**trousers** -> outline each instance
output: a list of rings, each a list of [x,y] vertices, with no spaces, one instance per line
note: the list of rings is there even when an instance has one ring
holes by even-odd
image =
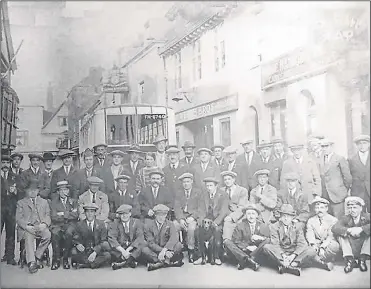
[[[143,258],[144,257],[148,262],[152,263],[156,263],[160,262],[158,258],[159,251],[158,253],[155,252],[147,246],[142,249]],[[175,262],[183,259],[183,255],[182,250],[183,247],[181,243],[179,241],[174,247],[174,251],[173,249],[174,254],[172,258],[167,261],[174,262]]]
[[[238,247],[235,243],[230,240],[225,240],[224,244],[225,246],[226,251],[229,257],[233,259],[233,258],[237,260],[240,264],[244,262],[244,261],[247,256],[252,257],[255,259],[259,257],[261,255],[264,245],[268,243],[269,239],[264,240],[264,241],[257,245],[257,247],[254,251],[244,250]]]
[[[24,238],[25,242],[26,258],[27,263],[31,262],[35,262],[35,258],[40,259],[42,258],[44,252],[48,247],[50,243],[51,239],[51,233],[48,228],[46,228],[40,231],[34,229],[32,232],[25,231]],[[40,243],[39,244],[36,249],[36,253],[34,250],[34,240],[36,239],[41,239]]]
[[[181,227],[180,223],[176,220],[173,221],[173,222],[178,232],[185,231],[187,236],[186,243],[188,247],[188,249],[192,250],[195,249],[195,231],[197,227],[197,222],[194,220],[190,221],[187,221],[187,229],[185,230]]]
[[[113,262],[119,262],[123,260],[121,257],[123,257],[122,256],[121,252],[114,250],[113,250],[109,253],[111,253],[111,257]],[[131,256],[136,260],[138,261],[142,254],[142,249],[140,248],[134,248],[131,252]],[[125,246],[121,246],[126,250],[127,248]]]
[[[15,232],[16,224],[15,213],[14,216],[6,212],[2,212],[1,217],[1,232],[3,231],[4,225],[5,227],[5,235],[6,233],[5,242],[5,252],[4,257],[8,260],[14,259],[15,255],[14,253],[15,249]]]
[[[225,240],[231,240],[234,230],[237,225],[239,221],[241,221],[244,215],[241,209],[239,209],[229,214],[224,220],[223,230],[222,239]]]
[[[370,256],[370,236],[364,238],[341,237],[339,237],[339,242],[343,252],[343,257],[348,257],[352,256],[357,258],[361,255],[366,255]]]
[[[76,248],[72,248],[71,253],[71,261],[72,263],[85,264],[90,264],[91,268],[95,269],[100,267],[105,264],[110,262],[111,258],[111,254],[108,252],[102,252],[98,254],[93,262],[89,262],[88,258],[90,254],[86,252],[79,252]]]

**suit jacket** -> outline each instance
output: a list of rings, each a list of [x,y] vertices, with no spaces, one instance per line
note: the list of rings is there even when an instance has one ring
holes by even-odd
[[[334,153],[331,157],[328,164],[324,164],[324,158],[321,159],[320,167],[321,169],[322,183],[323,189],[327,190],[330,200],[334,203],[339,203],[343,202],[348,195],[348,191],[352,183],[352,177],[350,172],[348,163],[345,158],[341,156]]]
[[[21,180],[21,175],[24,170],[21,168],[19,168],[18,173],[15,173],[11,168],[9,172],[12,177],[12,180],[15,181],[17,189],[17,193],[18,199],[19,200],[25,197],[25,195],[23,191],[22,193]]]
[[[129,175],[131,178],[129,182],[129,187],[131,190],[135,190],[136,188],[136,180],[139,175],[140,170],[145,166],[142,160],[138,160],[138,163],[135,172],[132,171],[131,167],[130,162],[123,165],[123,169],[125,174]]]
[[[309,244],[318,244],[325,248],[329,245],[331,241],[335,241],[332,231],[332,227],[335,225],[338,220],[337,218],[329,214],[325,215],[320,223],[318,216],[314,216],[308,219],[306,227],[306,238]]]
[[[247,174],[248,176],[247,167],[247,166],[235,161],[231,170],[237,174],[236,180],[236,184],[237,184],[247,189],[249,188]],[[226,162],[221,166],[220,170],[221,172],[230,170],[229,169],[229,164],[230,163]]]
[[[109,207],[108,198],[107,194],[104,193],[100,191],[96,192],[96,198],[95,203],[99,208],[97,211],[96,218],[97,220],[104,221],[108,220],[109,214]],[[86,218],[83,207],[85,204],[89,204],[92,200],[91,199],[90,190],[87,191],[78,197],[78,207],[79,219],[81,220],[85,220]]]
[[[52,176],[54,171],[53,170],[50,172],[46,172],[44,169],[43,173],[45,178],[45,185],[43,190],[39,192],[39,194],[42,198],[47,199],[47,200],[51,198],[51,182]]]
[[[361,237],[365,238],[370,236],[370,214],[368,213],[362,212],[361,215],[359,224],[355,224],[354,220],[353,219],[350,215],[345,215],[337,221],[333,227],[332,226],[332,231],[335,236],[341,236],[346,237],[347,235],[347,229],[349,228],[358,227],[362,227],[363,230],[360,237]]]
[[[367,159],[366,166],[361,161],[358,153],[352,157],[348,160],[350,172],[352,176],[352,180],[351,193],[354,196],[358,196],[365,200],[370,198],[370,151]]]
[[[304,236],[303,229],[295,224],[291,224],[288,228],[287,235],[284,228],[283,222],[279,221],[271,225],[270,230],[270,236],[271,244],[279,249],[284,250],[282,251],[293,253],[299,256],[308,246],[307,242]]]
[[[23,198],[23,195],[18,191],[17,184],[17,180],[19,180],[19,176],[15,175],[13,172],[9,171],[8,174],[7,179],[6,179],[1,176],[1,209],[2,213],[6,213],[5,212],[11,216],[14,216],[15,214],[16,209],[17,201]],[[15,194],[9,192],[9,183],[8,183],[10,180],[16,183],[17,193]]]
[[[256,204],[257,208],[261,211],[261,215],[265,223],[269,223],[272,218],[273,220],[273,212],[277,205],[278,199],[278,194],[276,188],[268,184],[263,188],[263,189],[261,198],[257,198],[257,194],[259,189],[260,189],[260,186],[255,187],[250,193],[250,202],[254,204]]]
[[[123,223],[118,219],[111,223],[108,230],[108,242],[112,249],[114,249],[120,246],[126,249],[127,247],[131,246],[134,248],[142,248],[145,244],[144,238],[143,225],[141,221],[137,219],[131,218],[129,222],[129,233],[125,233],[125,229]]]
[[[166,165],[163,169],[164,174],[165,186],[167,186],[170,191],[171,194],[175,195],[177,191],[181,189],[182,187],[181,181],[177,179],[180,176],[184,173],[190,171],[190,169],[186,164],[182,163],[179,162],[178,168],[174,169],[170,167],[170,164]]]
[[[110,167],[105,167],[102,169],[101,170],[101,175],[103,182],[104,180],[105,193],[108,195],[114,192],[115,190],[115,182],[113,174],[111,168],[113,166],[108,166]],[[119,172],[118,170],[118,175],[125,174],[129,174],[129,172],[125,169],[124,165],[120,165]],[[129,185],[132,180],[132,178],[129,182]],[[130,176],[131,178],[133,177],[131,176]]]
[[[78,194],[77,198],[79,196],[88,190],[89,190],[89,184],[87,180],[88,177],[87,176],[86,168],[82,168],[77,171],[76,175],[78,187]],[[94,166],[92,170],[91,176],[95,176],[103,180],[103,175],[102,170],[100,167],[96,166]],[[100,187],[100,191],[105,192],[106,192],[104,183]]]
[[[249,192],[252,188],[253,188],[257,186],[257,182],[256,178],[254,174],[258,169],[260,165],[261,161],[260,155],[254,151],[253,152],[253,157],[252,155],[250,166],[247,162],[245,155],[245,153],[243,153],[238,156],[237,157],[236,161],[244,167],[243,173],[244,171],[245,175],[242,177],[246,179],[246,185],[248,185]]]
[[[214,156],[212,159],[212,161],[213,161],[215,165],[219,167],[220,171],[224,171],[225,169],[223,168],[227,167],[228,169],[228,162],[223,156],[222,159],[218,161]]]
[[[106,155],[105,159],[104,160],[103,166],[101,166],[100,162],[99,164],[98,158],[95,156],[94,158],[93,165],[98,168],[103,169],[110,167],[112,163],[112,157],[110,155]]]
[[[205,207],[204,211],[206,212],[206,218],[209,218],[215,222],[218,226],[222,225],[222,223],[224,219],[229,213],[229,198],[226,193],[221,190],[218,187],[217,190],[213,199],[210,199],[210,194],[206,193],[204,197],[205,199]]]
[[[218,166],[213,162],[212,163],[211,159],[207,166],[205,171],[202,171],[201,162],[200,163],[196,163],[190,168],[193,170],[194,174],[194,185],[200,188],[205,189],[205,185],[203,181],[204,178],[209,177],[214,177],[220,181],[221,177],[220,176],[220,170]]]
[[[229,211],[232,212],[234,211],[231,207],[232,204],[238,205],[236,206],[241,209],[246,206],[249,202],[248,198],[249,198],[247,189],[241,186],[237,185],[236,185],[234,190],[232,194],[232,198],[228,195],[226,191],[226,187],[222,187],[221,190],[223,192],[228,196],[229,204]]]
[[[156,152],[156,166],[160,168],[161,169],[163,169],[169,162],[168,158],[167,157],[166,153],[162,154],[159,154],[157,150]]]
[[[194,166],[196,164],[200,163],[200,159],[198,157],[194,156],[193,157],[191,160],[191,162],[187,162],[189,161],[185,158],[187,157],[183,157],[181,160],[180,158],[180,162],[184,164],[190,168]]]
[[[269,180],[269,184],[276,188],[278,190],[280,189],[280,185],[281,167],[281,163],[284,163],[280,160],[277,160],[275,157],[271,156],[266,164],[261,158],[259,165],[258,164],[258,169],[267,169],[270,171]]]
[[[125,195],[120,196],[119,191],[117,190],[109,195],[108,194],[108,199],[110,211],[110,219],[115,219],[116,217],[116,212],[119,207],[124,204],[127,204],[132,206],[132,216],[135,217],[140,217],[140,206],[138,198],[138,196],[136,192],[127,190],[125,194]]]
[[[78,199],[79,181],[78,183],[77,169],[72,166],[69,172],[68,176],[67,176],[63,166],[53,172],[51,179],[50,185],[51,197],[52,199],[58,196],[57,191],[57,182],[65,180],[67,180],[70,186],[70,197],[74,199]]]
[[[40,222],[38,223],[45,223],[48,227],[51,225],[50,208],[48,201],[38,196],[36,198],[36,209],[29,197],[27,197],[22,199],[17,202],[16,215],[16,222],[18,226],[18,240],[22,240],[25,232],[25,229],[30,222],[32,222],[32,216],[35,209]]]
[[[258,244],[252,240],[252,236],[254,235],[258,235],[264,237],[269,238],[270,235],[269,226],[257,220],[255,226],[255,231],[251,232],[250,226],[248,221],[245,219],[238,223],[232,235],[232,241],[236,246],[242,250],[246,249],[246,247]]]
[[[22,196],[26,196],[26,190],[31,187],[33,188],[37,188],[41,191],[40,192],[47,188],[48,184],[48,180],[47,180],[46,176],[41,169],[42,168],[39,168],[37,173],[36,174],[29,168],[21,173],[19,177],[20,177],[20,186],[18,190],[21,195]]]
[[[52,229],[57,228],[65,230],[68,226],[70,223],[77,222],[79,216],[78,215],[78,205],[77,201],[73,199],[68,197],[67,199],[66,206],[64,206],[60,198],[60,197],[52,199],[50,204],[51,214],[51,220],[52,222],[51,227]],[[64,215],[59,217],[58,213],[63,211]]]
[[[84,253],[89,254],[94,250],[98,254],[105,251],[109,251],[110,247],[107,238],[107,230],[105,225],[102,221],[95,219],[94,224],[94,229],[92,234],[87,224],[87,220],[80,220],[76,225],[75,230],[73,236],[73,241],[74,247],[81,243],[85,248]]]
[[[204,194],[200,189],[196,188],[192,188],[190,194],[188,201],[187,201],[184,189],[179,189],[176,194],[175,199],[174,206],[175,216],[177,220],[185,219],[191,215],[195,220],[199,222],[205,218],[205,210],[204,212],[205,205]]]
[[[302,163],[298,164],[294,158],[290,158],[284,161],[281,173],[282,177],[280,180],[280,188],[283,189],[287,187],[285,179],[283,177],[286,173],[295,172],[299,175],[300,179],[299,181],[304,194],[308,197],[308,202],[312,201],[315,195],[321,196],[322,194],[321,180],[318,168],[316,163],[313,159],[304,154]]]
[[[141,212],[142,217],[148,217],[148,211],[158,204],[163,204],[167,206],[172,209],[174,206],[174,201],[173,194],[171,194],[167,187],[161,186],[160,184],[156,200],[154,197],[151,186],[146,187],[139,195],[139,200]]]
[[[306,199],[305,195],[303,193],[300,189],[300,187],[297,187],[293,197],[289,192],[288,189],[282,189],[278,192],[278,196],[277,209],[281,208],[282,204],[289,204],[293,207],[296,212],[297,216],[296,219],[297,219],[302,222],[306,222],[308,220],[310,213],[308,202]]]
[[[144,233],[145,241],[147,242],[147,246],[153,251],[157,253],[161,252],[163,248],[173,251],[175,246],[179,241],[177,231],[172,221],[165,220],[159,231],[157,224],[155,220],[151,220],[145,224],[144,229]]]

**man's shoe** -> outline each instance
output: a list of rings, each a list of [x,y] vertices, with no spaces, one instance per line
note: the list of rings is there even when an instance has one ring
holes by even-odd
[[[113,270],[116,270],[127,267],[128,263],[127,265],[127,261],[123,261],[125,262],[118,262],[112,263],[111,267],[112,267]]]
[[[192,263],[195,265],[201,265],[203,261],[205,264],[205,260],[204,260],[200,258],[199,258]]]
[[[184,264],[185,263],[181,260],[174,262],[169,265],[172,267],[182,267]]]
[[[159,263],[148,263],[147,268],[148,271],[153,271],[164,267],[165,265],[161,262],[157,262]]]
[[[14,259],[10,259],[8,260],[7,261],[8,266],[9,265],[13,265],[13,266],[17,265],[17,263]]]
[[[189,263],[193,263],[194,261],[194,250],[189,249],[188,252],[188,261]]]
[[[301,269],[299,267],[289,266],[287,267],[286,267],[285,271],[290,274],[297,276],[300,276],[301,274]]]
[[[360,259],[359,263],[360,271],[362,272],[366,272],[368,269],[366,262],[366,260],[364,259]]]
[[[29,271],[32,275],[33,274],[37,272],[38,271],[38,267],[36,263],[37,262],[30,262],[28,265]]]
[[[353,258],[351,258],[347,260],[346,263],[345,268],[344,266],[344,271],[345,273],[349,273],[352,272],[355,265],[355,262]]]
[[[129,267],[134,269],[135,268],[137,267],[137,263],[135,259],[134,259],[131,255],[127,261],[127,263]]]
[[[91,268],[91,265],[89,264],[83,264],[77,263],[76,265],[76,269]]]
[[[59,260],[57,261],[53,261],[52,263],[51,270],[55,270],[59,269],[60,265],[60,261]]]
[[[284,266],[280,265],[279,267],[278,265],[278,273],[280,274],[284,274],[285,273],[285,269]]]
[[[260,264],[257,263],[253,258],[249,257],[245,258],[245,263],[250,265],[251,268],[255,271],[256,271],[260,268]]]
[[[7,257],[5,255],[1,258],[1,262],[7,262]]]
[[[238,263],[237,265],[237,269],[240,270],[244,270],[246,268],[246,264],[244,263]]]
[[[66,269],[70,269],[70,265],[68,261],[69,260],[64,260],[63,263],[63,268]]]
[[[36,257],[36,262],[38,269],[43,269],[44,267],[44,266],[41,260],[37,258]]]
[[[325,268],[329,271],[332,271],[334,267],[334,264],[331,262],[327,262],[329,263],[326,263],[327,268]]]

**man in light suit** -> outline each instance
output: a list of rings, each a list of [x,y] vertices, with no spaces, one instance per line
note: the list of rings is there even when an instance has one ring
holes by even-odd
[[[327,267],[330,271],[333,269],[333,262],[337,253],[338,253],[340,249],[340,245],[336,240],[332,232],[332,228],[338,220],[338,219],[329,214],[328,213],[328,207],[329,201],[325,199],[320,197],[315,197],[310,205],[314,206],[314,211],[316,215],[310,218],[309,219],[306,225],[306,238],[310,246],[314,248],[317,254],[316,258],[318,263],[320,263]]]
[[[191,141],[185,141],[183,147],[182,145],[183,152],[184,150],[185,157],[180,160],[181,162],[185,164],[189,167],[192,167],[194,164],[199,162],[199,159],[194,155],[194,151],[196,147]]]
[[[96,204],[98,208],[96,212],[96,219],[108,223],[109,221],[109,208],[108,197],[104,192],[99,191],[99,187],[100,187],[103,181],[97,177],[92,176],[88,178],[89,190],[79,196],[78,201],[79,206],[78,210],[79,214],[79,220],[85,220],[86,218],[85,213],[84,206],[91,203]]]
[[[50,212],[50,207],[48,201],[38,196],[39,190],[38,188],[27,188],[27,196],[17,203],[16,216],[16,220],[18,227],[18,240],[25,240],[26,259],[30,273],[36,273],[38,269],[43,267],[42,264],[41,259],[51,240],[51,234],[49,227],[51,223]],[[34,242],[35,238],[40,238],[41,240],[37,247],[36,254],[34,250]]]
[[[330,213],[339,219],[345,214],[345,210],[344,201],[347,196],[352,183],[352,177],[349,169],[349,165],[345,158],[333,152],[333,143],[325,138],[321,143],[323,151],[323,159],[321,159],[320,165],[322,181],[323,193],[322,197],[330,201]]]
[[[204,191],[206,190],[204,181],[202,180],[208,177],[212,177],[215,178],[220,181],[220,170],[218,166],[213,162],[211,160],[211,156],[212,152],[210,149],[206,148],[201,148],[196,152],[199,156],[200,160],[200,162],[195,164],[192,168],[194,173],[195,181],[195,185],[200,188]]]
[[[236,184],[237,173],[230,171],[222,171],[221,175],[224,185],[221,189],[228,197],[229,201],[229,214],[224,218],[223,233],[222,237],[224,242],[231,239],[234,230],[237,224],[241,219],[244,215],[243,213],[243,209],[248,203],[248,193],[247,189]]]
[[[128,163],[124,164],[123,168],[123,172],[120,174],[124,174],[130,176],[129,187],[128,187],[130,191],[135,190],[136,188],[136,180],[139,174],[140,170],[144,167],[144,163],[143,162],[139,157],[142,152],[139,146],[135,144],[133,144],[127,151],[130,157],[130,159]]]
[[[110,166],[103,167],[101,176],[104,183],[105,193],[108,195],[112,194],[117,188],[117,184],[115,180],[119,175],[126,173],[129,173],[129,169],[128,172],[127,172],[122,164],[123,158],[125,154],[122,151],[118,150],[114,150],[109,154],[112,158],[112,162]]]
[[[299,175],[299,182],[303,192],[305,195],[309,204],[315,196],[321,196],[322,194],[321,180],[319,171],[316,162],[311,158],[308,155],[304,154],[304,144],[293,144],[289,146],[293,153],[293,157],[288,159],[284,161],[281,173],[280,185],[280,189],[285,189],[286,180],[282,177],[288,173],[294,172]]]
[[[161,169],[162,169],[168,164],[168,160],[165,152],[166,148],[166,144],[168,140],[165,136],[161,135],[157,135],[154,140],[153,143],[156,147],[156,166]]]
[[[277,204],[277,192],[276,188],[269,184],[270,171],[266,169],[256,171],[254,175],[255,175],[258,181],[258,186],[253,189],[250,193],[250,202],[257,205],[256,206],[260,212],[261,217],[263,222],[268,225],[272,222],[273,218],[274,209],[276,208]]]
[[[354,139],[358,152],[348,160],[349,164],[350,172],[352,176],[352,180],[351,193],[352,196],[357,196],[361,198],[365,201],[365,207],[368,212],[370,212],[370,153],[369,155],[370,147],[370,136],[366,135],[360,135]]]

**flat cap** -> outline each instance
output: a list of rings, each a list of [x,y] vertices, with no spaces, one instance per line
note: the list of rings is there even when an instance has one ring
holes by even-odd
[[[293,143],[295,144],[290,144],[289,147],[291,149],[302,149],[304,148],[304,144],[300,143]]]
[[[177,178],[180,180],[182,180],[186,178],[190,178],[193,179],[194,177],[192,173],[191,173],[185,172],[187,173],[184,173],[180,176]]]
[[[250,204],[247,205],[242,209],[244,213],[249,210],[255,210],[259,215],[260,213],[260,211],[255,204],[250,203]]]
[[[296,214],[296,212],[292,206],[293,205],[287,204],[283,204],[280,209],[276,210],[281,214],[284,214],[291,215],[295,216]]]
[[[212,183],[218,184],[219,183],[219,179],[218,181],[215,177],[207,177],[203,179],[203,182],[207,183],[208,182],[214,182]]]
[[[36,154],[30,153],[32,154],[28,154],[28,156],[30,160],[34,158],[38,158],[39,160],[43,161],[43,159],[42,155],[38,154]]]
[[[345,205],[347,206],[351,204],[356,204],[363,207],[364,205],[365,207],[365,203],[363,199],[359,197],[355,196],[350,196],[345,199]]]
[[[2,155],[1,158],[2,161],[10,161],[11,159],[9,155]]]
[[[64,187],[70,187],[69,183],[67,182],[69,181],[63,180],[58,182],[57,183],[57,189]]]
[[[253,143],[253,139],[245,139],[239,144],[243,145],[246,144]]]
[[[156,213],[166,213],[170,210],[168,206],[167,208],[167,206],[162,204],[159,204],[153,207],[153,211]]]
[[[284,140],[281,138],[275,137],[277,138],[273,138],[271,141],[272,144],[280,143],[284,143]]]
[[[85,157],[94,156],[94,152],[89,148],[88,148],[83,152],[83,156]]]
[[[49,152],[44,152],[43,157],[44,161],[51,160],[52,160],[52,161],[56,159],[56,158],[53,153]]]
[[[256,171],[254,174],[254,176],[265,175],[269,176],[270,175],[270,171],[267,169],[263,169]]]
[[[365,141],[370,142],[370,136],[368,135],[360,135],[354,138],[354,143],[357,143],[361,141]]]
[[[140,149],[139,145],[135,144],[134,144],[132,145],[131,145],[127,151],[129,153],[142,153],[141,149]]]
[[[125,156],[125,153],[123,151],[119,150],[114,150],[109,153],[111,156],[117,155],[123,157]]]
[[[124,204],[120,206],[119,207],[116,211],[116,213],[121,214],[126,213],[130,213],[132,209],[132,206],[128,204]]]
[[[99,147],[107,147],[107,144],[103,143],[99,143],[99,144],[93,146],[93,149],[95,149]]]
[[[91,177],[87,178],[88,183],[91,184],[96,184],[98,185],[103,183],[103,180],[95,176],[89,176]]]
[[[168,139],[163,135],[157,135],[153,141],[153,144],[155,144],[162,141],[167,141]]]
[[[172,147],[169,147],[166,151],[167,154],[174,153],[178,153],[181,151],[176,147],[170,146]]]
[[[22,154],[18,152],[14,152],[11,156],[10,154],[10,158],[12,159],[16,157],[19,157],[22,161],[23,159],[24,158]]]
[[[237,149],[235,147],[229,146],[224,149],[224,153],[228,154],[232,154],[237,153]]]
[[[183,149],[191,147],[189,148],[195,148],[196,146],[192,143],[194,142],[189,141],[185,141],[183,146],[182,147]]]
[[[58,156],[58,157],[62,159],[68,157],[75,155],[75,153],[73,151],[65,149],[63,149],[59,151]]]
[[[131,179],[131,177],[127,175],[120,175],[114,179],[116,180],[114,181],[118,181],[122,179],[129,180]]]
[[[99,209],[98,205],[97,205],[94,203],[89,203],[84,205],[83,204],[83,209],[86,210],[97,210]]]
[[[210,150],[214,151],[216,147],[217,148],[221,148],[223,151],[225,147],[223,145],[219,144],[216,144],[210,148],[212,149]]]
[[[323,138],[320,142],[320,145],[323,146],[328,146],[334,144],[334,142],[326,138],[324,140]]]
[[[164,174],[162,170],[158,168],[156,168],[149,171],[149,176],[153,175],[154,174],[158,174],[162,176],[164,176]]]
[[[235,178],[237,177],[237,173],[236,173],[232,171],[224,171],[219,174],[223,177],[226,176],[230,176]]]
[[[283,176],[285,180],[299,180],[300,178],[299,174],[298,174],[295,172],[289,172],[287,173]]]
[[[212,152],[210,149],[206,148],[201,148],[197,150],[197,154],[199,154],[203,151],[208,152],[211,156]]]
[[[257,147],[259,149],[267,148],[272,147],[272,143],[268,142],[269,141],[262,140]]]
[[[329,204],[329,201],[328,200],[323,198],[319,196],[317,196],[311,201],[311,205],[315,205],[316,203],[320,203]]]

